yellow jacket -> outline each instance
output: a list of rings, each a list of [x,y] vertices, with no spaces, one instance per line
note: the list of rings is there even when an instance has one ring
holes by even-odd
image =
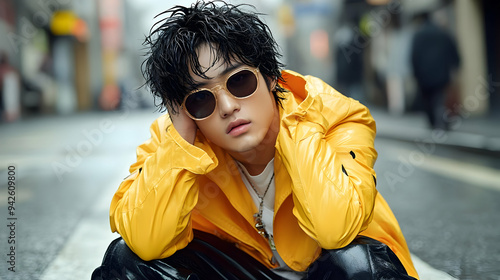
[[[348,245],[358,235],[369,236],[386,244],[396,253],[411,276],[417,277],[407,246],[398,224],[388,205],[376,189],[376,175],[373,169],[377,154],[374,148],[375,123],[367,108],[356,101],[342,95],[317,78],[302,75],[289,71],[284,71],[283,76],[286,81],[282,86],[289,90],[280,112],[281,124],[276,146],[274,166],[276,187],[274,221],[274,241],[279,254],[288,266],[295,270],[304,271],[319,255],[322,249],[335,249]],[[131,174],[122,182],[111,203],[110,218],[112,231],[117,231],[136,254],[144,260],[164,258],[185,247],[193,238],[192,228],[211,233],[231,242],[269,267],[274,267],[271,261],[272,255],[268,242],[255,230],[253,216],[257,209],[241,178],[234,160],[220,148],[210,143],[202,134],[198,132],[194,145],[190,145],[177,133],[167,114],[157,119],[151,126],[151,138],[137,148],[137,162],[130,167]]]

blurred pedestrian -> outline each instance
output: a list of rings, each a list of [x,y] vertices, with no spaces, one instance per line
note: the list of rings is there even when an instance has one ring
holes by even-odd
[[[6,121],[10,122],[14,121],[20,117],[21,113],[20,87],[21,87],[20,79],[19,75],[17,71],[9,62],[8,56],[3,50],[0,54],[0,106],[1,118]]]
[[[93,279],[398,279],[413,279],[417,276],[404,237],[391,210],[376,188],[376,175],[373,168],[377,154],[374,148],[375,123],[367,108],[355,100],[347,98],[317,78],[281,69],[277,45],[267,25],[245,7],[218,2],[198,2],[190,7],[177,6],[168,11],[146,40],[146,45],[151,48],[144,65],[145,77],[154,94],[161,99],[169,112],[155,121],[151,127],[152,138],[137,148],[137,162],[130,167],[131,174],[122,182],[111,203],[110,213],[111,229],[122,235],[109,246],[102,264],[93,274]]]
[[[409,86],[411,86],[410,82],[412,77],[410,61],[410,50],[413,31],[406,25],[402,24],[401,19],[401,14],[391,14],[391,20],[386,32],[387,50],[385,55],[387,56],[386,88],[387,94],[387,105],[389,113],[400,115],[405,112],[408,101]]]
[[[417,83],[429,124],[434,129],[441,129],[448,130],[449,124],[446,103],[446,99],[449,98],[448,94],[457,94],[450,89],[457,89],[453,87],[456,77],[456,73],[460,64],[460,60],[456,44],[450,34],[431,20],[430,14],[427,11],[416,16],[416,20],[420,25],[416,32],[412,42],[411,61],[414,75]]]
[[[359,19],[355,18],[346,20],[336,32],[335,35],[335,40],[337,44],[335,60],[336,70],[336,89],[343,94],[359,101],[365,104],[365,96],[363,86],[363,64],[364,48],[362,44],[363,40],[362,35],[354,30],[360,30],[355,26],[359,23]]]

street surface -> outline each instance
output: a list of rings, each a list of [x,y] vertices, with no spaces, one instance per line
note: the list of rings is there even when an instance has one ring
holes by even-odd
[[[135,160],[135,147],[149,138],[149,124],[161,114],[151,109],[139,111],[84,113],[63,117],[48,116],[25,120],[15,124],[0,124],[0,214],[3,224],[0,231],[1,256],[0,279],[89,279],[93,269],[99,265],[107,245],[118,235],[109,232],[108,209],[111,197],[122,179],[128,175],[128,168]],[[380,156],[376,164],[378,189],[389,203],[400,223],[422,279],[475,279],[496,280],[500,279],[500,169],[498,154],[479,153],[431,143],[426,145],[378,137],[375,144]],[[9,170],[14,177],[9,180]]]

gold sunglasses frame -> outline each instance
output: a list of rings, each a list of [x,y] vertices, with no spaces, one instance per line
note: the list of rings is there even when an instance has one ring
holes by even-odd
[[[223,89],[227,92],[230,93],[231,97],[236,98],[234,99],[240,100],[248,98],[252,96],[258,90],[259,86],[259,77],[258,73],[260,73],[259,68],[247,67],[241,67],[227,74],[225,78],[223,83],[217,83],[217,85],[211,88],[200,88],[192,91],[185,96],[182,103],[182,108],[187,115],[192,119],[198,121],[204,120],[208,118],[213,115],[216,110],[217,106],[217,94],[216,94],[218,90]],[[189,113],[185,106],[185,103],[188,97],[195,93],[205,90],[211,92],[215,99],[215,107],[211,114],[205,117],[201,118],[196,118]],[[232,94],[227,88],[227,83],[230,78],[234,75],[245,70],[247,70],[251,72],[255,75],[257,83],[255,90],[247,96],[243,97],[238,97]]]

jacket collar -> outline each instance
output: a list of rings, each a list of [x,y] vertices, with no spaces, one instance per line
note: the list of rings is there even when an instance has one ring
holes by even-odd
[[[228,199],[233,207],[250,223],[254,224],[253,213],[258,211],[247,189],[242,180],[235,160],[227,153],[217,146],[213,145],[212,148],[216,156],[219,160],[219,163],[213,171],[207,174],[207,177],[217,185]]]

